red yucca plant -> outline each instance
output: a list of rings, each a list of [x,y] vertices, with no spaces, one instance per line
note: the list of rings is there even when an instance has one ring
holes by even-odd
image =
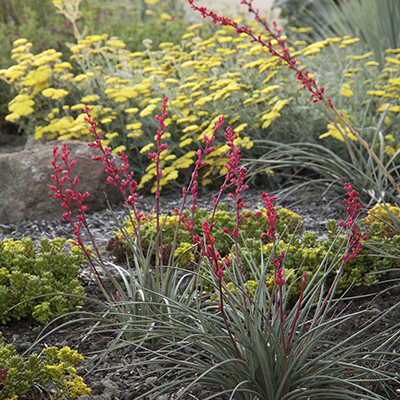
[[[107,268],[87,224],[86,207],[82,203],[89,194],[77,192],[78,177],[73,178],[71,172],[75,162],[68,162],[69,153],[65,144],[62,148],[62,157],[54,147],[54,180],[57,184],[51,187],[67,212],[62,216],[75,226],[74,233],[107,300],[104,306],[115,318],[100,318],[107,330],[115,331],[116,337],[107,352],[123,345],[134,344],[143,357],[134,365],[154,363],[162,366],[162,372],[168,365],[175,373],[175,379],[151,390],[138,398],[154,394],[153,399],[175,386],[187,385],[180,397],[196,383],[210,384],[220,389],[211,398],[225,393],[238,400],[271,399],[359,399],[360,393],[367,399],[384,399],[379,392],[392,391],[388,383],[400,383],[392,367],[400,361],[392,350],[397,343],[397,336],[389,329],[371,338],[362,336],[370,327],[391,310],[384,311],[356,334],[339,344],[332,344],[321,354],[315,350],[328,330],[362,313],[345,315],[329,320],[328,313],[331,308],[336,286],[344,266],[350,258],[356,257],[361,248],[361,236],[355,223],[359,212],[357,194],[348,183],[345,188],[348,192],[348,220],[339,225],[349,230],[347,248],[343,257],[334,256],[330,264],[327,255],[307,286],[305,274],[288,285],[285,264],[285,254],[279,251],[279,239],[276,235],[275,225],[279,217],[274,208],[276,197],[263,193],[262,197],[270,227],[262,236],[268,235],[272,240],[274,247],[269,258],[263,260],[261,269],[251,257],[249,249],[238,245],[241,218],[251,218],[251,213],[243,214],[246,168],[240,165],[241,160],[240,149],[234,144],[237,137],[228,126],[225,135],[229,149],[226,175],[217,197],[213,199],[212,221],[202,223],[202,236],[194,234],[193,223],[196,206],[199,170],[205,166],[204,157],[213,151],[212,143],[218,130],[223,124],[223,116],[216,123],[212,137],[205,136],[205,149],[196,153],[198,157],[189,186],[183,189],[182,209],[175,209],[180,222],[191,235],[196,249],[195,271],[186,271],[182,279],[173,256],[166,265],[162,257],[162,234],[164,222],[159,220],[159,181],[161,177],[160,154],[167,146],[162,141],[167,102],[165,97],[161,116],[156,117],[161,127],[157,134],[157,152],[149,154],[157,169],[157,188],[156,192],[157,222],[154,242],[148,250],[156,253],[155,265],[151,265],[151,256],[144,254],[140,244],[140,221],[145,217],[135,206],[137,184],[129,170],[128,158],[121,152],[121,167],[117,167],[110,148],[103,148],[96,124],[86,110],[90,131],[96,135],[96,141],[88,145],[98,148],[102,154],[93,158],[103,161],[108,177],[107,182],[119,188],[132,225],[136,228],[136,242],[127,232],[123,224],[117,222],[134,255],[134,269],[116,266],[125,286],[120,285]],[[231,231],[224,229],[227,239],[234,244],[232,257],[221,257],[213,236],[215,228],[214,216],[223,193],[227,190],[229,183],[233,189],[229,196],[235,200],[236,227]],[[98,271],[99,266],[108,274],[115,286],[116,291],[108,291]],[[250,288],[242,270],[245,262],[258,284]],[[88,230],[93,250],[86,249],[80,232],[83,225]],[[289,293],[300,286],[300,296],[292,309],[288,305]],[[266,285],[268,265],[272,265],[274,270],[274,287],[270,291]],[[183,211],[188,194],[192,192],[191,218],[185,218]],[[205,299],[202,290],[203,279],[214,289],[214,295]],[[333,284],[326,289],[326,277],[333,271],[338,271]],[[74,201],[79,205],[79,211],[74,224],[70,207]],[[146,343],[161,340],[159,347],[150,349]],[[62,169],[56,162],[61,157],[66,169]],[[63,189],[66,181],[72,185],[70,189]],[[371,350],[364,352],[366,345]]]

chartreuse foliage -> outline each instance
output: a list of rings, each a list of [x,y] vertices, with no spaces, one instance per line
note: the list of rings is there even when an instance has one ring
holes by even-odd
[[[73,245],[71,251],[67,253],[64,249],[65,239],[57,238],[51,242],[47,239],[42,239],[38,251],[30,239],[25,238],[20,241],[9,239],[0,242],[0,320],[4,323],[12,319],[19,319],[31,315],[37,320],[44,323],[51,319],[62,315],[78,308],[83,304],[80,298],[57,295],[53,293],[65,293],[83,296],[84,290],[77,278],[77,274],[84,261],[82,254]]]
[[[329,220],[327,225],[328,239],[320,239],[315,232],[307,231],[301,235],[302,220],[299,215],[287,209],[277,206],[276,211],[280,214],[280,218],[276,222],[276,230],[280,239],[278,247],[280,253],[285,253],[285,261],[289,284],[297,276],[307,272],[307,283],[311,282],[317,273],[316,281],[320,280],[324,274],[320,270],[321,263],[331,264],[335,258],[343,256],[346,249],[347,236],[339,234],[338,225],[335,220]],[[380,245],[380,250],[373,251],[367,247],[363,247],[357,258],[349,260],[345,266],[337,285],[337,294],[341,293],[352,286],[369,286],[378,282],[379,277],[387,270],[396,267],[396,256],[397,252],[394,246],[400,245],[400,236],[383,237],[379,229],[384,229],[384,224],[372,226],[367,237]],[[260,242],[264,242],[262,246],[263,259],[270,259],[273,246],[268,237],[261,240],[260,235],[268,230],[270,226],[264,208],[264,212],[259,218],[254,218],[254,211],[244,210],[243,215],[250,212],[253,217],[241,219],[241,235],[239,240],[244,254],[262,269]],[[227,228],[232,232],[236,224],[234,212],[227,211],[227,206],[222,203],[215,215],[214,220],[216,227],[214,232],[215,246],[219,249],[222,256],[228,255],[233,259],[235,251],[232,240],[222,229]],[[193,261],[192,237],[180,224],[176,240],[177,246],[174,254],[181,268],[190,268]],[[160,215],[160,220],[163,224],[163,246],[173,245],[175,233],[179,220],[177,216]],[[156,216],[152,213],[147,216],[147,221],[142,221],[140,233],[143,244],[150,245],[154,239],[154,233],[156,229]],[[202,235],[202,222],[211,220],[211,213],[204,209],[196,209],[194,216],[194,235]],[[242,267],[248,286],[254,289],[258,285],[252,269],[249,264],[244,263]],[[266,281],[267,287],[271,290],[274,284],[274,265],[267,265]],[[129,218],[125,222],[126,230],[132,237],[136,235]],[[297,300],[301,286],[292,288],[291,293],[291,300]],[[116,236],[124,242],[124,247],[129,248],[122,232],[115,232]],[[336,274],[332,273],[326,280],[328,284],[332,284]],[[191,212],[187,210],[183,213],[186,218],[191,218]],[[394,258],[382,256],[382,250],[386,251]],[[372,221],[372,214],[362,222]],[[209,279],[210,275],[206,273],[205,277]],[[207,290],[207,282],[204,282]]]
[[[69,396],[74,399],[82,395],[89,395],[91,391],[76,373],[75,365],[84,361],[83,356],[68,347],[60,349],[53,347],[49,347],[43,350],[41,355],[36,354],[32,354],[26,359],[18,355],[13,345],[4,345],[1,331],[0,333],[0,400],[14,400],[28,398],[38,395],[39,389],[42,396],[45,391],[50,396],[56,396],[56,398],[65,398]]]
[[[160,185],[174,188],[173,182],[183,183],[188,176],[185,172],[195,161],[195,150],[204,143],[203,134],[210,135],[216,118],[223,114],[236,133],[242,132],[236,144],[241,148],[244,157],[256,158],[265,153],[265,148],[253,145],[258,139],[278,140],[284,143],[314,141],[330,136],[343,141],[339,125],[326,121],[321,111],[309,105],[309,97],[291,72],[278,63],[276,57],[270,57],[266,49],[236,34],[231,26],[217,30],[213,36],[206,39],[202,36],[203,25],[196,24],[189,27],[179,41],[162,42],[157,48],[150,40],[144,40],[143,51],[130,51],[126,42],[119,38],[103,34],[85,36],[72,49],[71,62],[62,61],[63,54],[52,49],[36,54],[31,53],[31,44],[22,38],[14,42],[13,57],[17,64],[0,72],[0,76],[13,86],[19,93],[10,103],[7,119],[14,122],[39,139],[66,139],[93,140],[84,122],[83,108],[88,105],[93,118],[98,119],[98,126],[105,136],[104,145],[112,145],[115,156],[122,148],[136,162],[132,166],[142,177],[139,188],[145,187],[155,179],[155,167],[148,164],[147,154],[155,148],[154,121],[148,118],[166,94],[172,103],[166,123],[170,145],[161,155],[161,166],[164,171]],[[318,76],[324,80],[325,91],[341,109],[365,139],[369,140],[375,125],[387,107],[389,112],[383,138],[385,152],[391,156],[396,152],[399,143],[392,134],[400,125],[396,116],[398,112],[399,62],[396,50],[387,50],[387,65],[382,71],[378,69],[372,55],[359,45],[357,38],[335,37],[309,44],[300,39],[303,32],[292,32],[287,40],[298,65],[311,70],[316,63],[319,67]],[[216,151],[207,156],[207,166],[202,177],[202,185],[211,184],[213,177],[225,172],[227,146],[218,137],[215,142]],[[331,143],[340,152],[336,142],[326,138],[323,143],[329,147]],[[256,33],[260,30],[256,23],[248,23]],[[366,110],[360,113],[359,104],[366,104]],[[339,90],[335,89],[338,81],[342,82]]]
[[[303,272],[307,273],[307,284],[315,278],[318,282],[324,274],[320,269],[322,263],[328,265],[332,263],[336,257],[344,256],[347,237],[343,235],[338,235],[338,223],[334,220],[329,220],[327,225],[328,233],[328,239],[320,239],[315,232],[307,231],[302,236],[296,235],[279,241],[279,254],[285,253],[285,263],[290,284],[295,276],[294,271],[299,277]],[[378,237],[376,229],[371,229],[368,234],[368,240],[373,241],[380,247],[374,250],[363,246],[357,257],[349,260],[345,266],[337,284],[336,294],[340,294],[353,286],[369,286],[378,282],[379,278],[389,269],[396,268],[397,262],[395,257],[398,253],[397,248],[400,244],[400,236],[386,237]],[[250,246],[242,251],[246,254],[261,265],[261,256],[259,251],[254,251],[255,246]],[[273,288],[273,266],[269,264],[266,282],[269,289]],[[257,283],[251,269],[244,266],[244,270],[249,279],[248,283],[256,287]],[[263,246],[263,257],[270,257],[273,247],[270,243]],[[291,300],[297,300],[300,293],[300,287],[295,286],[291,292]],[[326,279],[327,284],[332,284],[336,273],[332,271]],[[387,255],[382,255],[384,250]]]
[[[229,212],[226,204],[221,203],[218,210],[215,214],[214,221],[217,227],[215,234],[215,245],[219,247],[223,255],[228,254],[232,243],[227,242],[227,236],[222,230],[227,227],[231,232],[236,224],[236,219],[234,212]],[[252,214],[252,218],[242,218],[240,227],[243,239],[259,238],[262,233],[270,227],[267,217],[263,215],[258,218],[254,218],[254,212],[250,210],[244,210],[243,215],[248,213]],[[280,217],[276,224],[276,230],[285,237],[294,232],[302,226],[301,216],[287,209],[281,207],[277,207]],[[173,243],[175,235],[175,231],[178,225],[179,219],[177,215],[160,215],[160,220],[164,224],[163,231],[163,241],[164,245],[169,245]],[[140,234],[145,244],[149,244],[154,238],[154,232],[156,228],[156,219],[153,212],[146,216],[147,220],[142,223]],[[202,222],[211,220],[211,213],[206,209],[202,209],[196,208],[194,215],[194,235],[202,235]],[[187,232],[181,223],[176,240],[180,247],[192,243],[192,238],[189,232]],[[132,226],[130,219],[126,218],[125,225],[129,233],[132,237],[136,236],[135,230]],[[186,209],[183,213],[186,218],[191,217],[191,212]],[[123,235],[119,232],[115,235],[122,239]]]
[[[378,204],[376,205],[368,211],[368,215],[361,221],[369,226],[371,230],[375,231],[375,236],[384,237],[391,237],[395,236],[398,232],[396,232],[395,221],[399,222],[400,212],[399,207],[387,203],[385,204]]]

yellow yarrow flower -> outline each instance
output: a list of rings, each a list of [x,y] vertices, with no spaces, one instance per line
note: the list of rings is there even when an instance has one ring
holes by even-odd
[[[121,145],[117,147],[111,151],[111,154],[115,156],[116,156],[120,155],[121,151],[126,151],[126,146],[122,145]]]
[[[18,95],[10,102],[8,107],[9,111],[10,111],[15,114],[14,117],[15,117],[17,113],[19,116],[26,116],[31,114],[34,110],[32,107],[35,103],[29,96],[25,95]]]
[[[53,88],[47,88],[45,89],[40,93],[43,95],[43,96],[48,98],[52,97],[55,91],[55,89]]]
[[[134,130],[134,131],[128,134],[127,133],[127,137],[136,138],[140,137],[143,133],[143,131],[141,130]]]
[[[190,33],[187,33],[183,35],[182,35],[181,39],[184,40],[194,36],[195,34],[192,32],[188,32]]]
[[[171,47],[175,44],[172,42],[164,42],[160,44],[159,47],[160,48],[162,49],[167,47]]]
[[[8,115],[5,118],[5,120],[12,122],[13,122],[19,119],[20,117],[20,115],[16,113],[12,113]]]
[[[350,86],[347,84],[343,84],[341,90],[341,95],[346,97],[350,97],[354,95],[354,93],[350,90]]]
[[[343,142],[345,141],[345,140],[341,132],[337,129],[335,125],[331,124],[328,124],[328,132],[323,134],[319,136],[319,139],[323,139],[323,138],[331,136]],[[355,141],[359,140],[351,133],[349,128],[347,127],[346,126],[344,130],[342,127],[342,132],[350,139],[354,141]]]
[[[80,74],[73,78],[74,81],[78,83],[88,78],[89,77],[85,74]]]
[[[394,58],[390,57],[386,57],[385,60],[390,63],[400,65],[400,60],[398,60]]]
[[[202,23],[198,23],[198,24],[193,25],[186,28],[189,31],[196,30],[194,29],[200,28],[204,25]]]
[[[160,16],[161,19],[164,20],[168,20],[166,21],[172,20],[172,18],[169,14],[165,13],[162,13]]]
[[[14,47],[22,45],[28,42],[29,41],[25,38],[21,38],[13,42],[13,45]]]
[[[121,48],[126,47],[126,45],[122,40],[116,39],[111,39],[113,40],[108,40],[106,43],[107,45]]]
[[[240,125],[234,129],[235,134],[236,133],[240,133],[242,131],[244,131],[242,130],[248,126],[248,124],[246,123],[244,123]]]
[[[126,129],[131,130],[136,130],[141,128],[142,127],[142,123],[141,122],[137,122],[132,124],[126,125]]]
[[[63,89],[56,89],[53,94],[51,99],[58,100],[63,97],[64,97],[69,94],[69,92]]]
[[[77,104],[71,107],[71,110],[85,109],[86,105],[84,104],[83,104],[79,103],[81,104]]]
[[[81,100],[82,103],[87,103],[94,102],[100,99],[101,98],[97,95],[88,95],[84,97]]]
[[[181,132],[186,133],[190,131],[194,131],[198,130],[199,126],[198,128],[198,125],[191,125],[187,127]]]
[[[141,116],[139,117],[145,117],[149,115],[155,110],[157,106],[153,104],[151,104],[141,111],[139,115]]]
[[[182,148],[192,143],[193,141],[193,139],[191,138],[187,138],[189,139],[186,139],[180,142],[179,147]]]
[[[126,109],[125,112],[129,114],[135,114],[140,110],[137,108],[128,108],[130,109]]]
[[[145,153],[151,149],[154,145],[153,143],[150,143],[148,144],[141,149],[140,152],[141,154]]]
[[[347,45],[359,42],[360,40],[359,38],[355,38],[353,39],[349,39],[343,40],[341,44],[346,45]]]
[[[269,86],[261,90],[261,92],[262,94],[266,94],[274,90],[279,89],[280,86],[278,85],[272,85],[274,86]]]

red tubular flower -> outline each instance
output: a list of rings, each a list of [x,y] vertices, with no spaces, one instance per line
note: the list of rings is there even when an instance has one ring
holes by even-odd
[[[264,41],[261,37],[261,35],[255,36],[252,31],[252,30],[244,26],[240,26],[229,18],[218,15],[212,11],[208,11],[206,7],[198,7],[194,5],[194,0],[188,0],[189,3],[192,9],[201,13],[204,18],[211,17],[214,24],[218,23],[224,26],[230,26],[234,28],[237,35],[244,33],[251,37],[251,42],[258,42],[262,47],[266,47],[271,55],[274,57],[278,57],[287,63],[289,69],[295,70],[297,78],[310,93],[313,98],[313,103],[324,99],[326,100],[330,107],[333,108],[331,99],[325,99],[324,92],[324,87],[319,88],[314,80],[308,76],[308,71],[303,72],[296,65],[297,61],[293,59],[288,48],[285,45],[285,40],[281,36],[281,30],[277,29],[277,25],[275,21],[271,30],[265,18],[260,17],[259,12],[252,7],[252,0],[241,0],[241,4],[248,5],[248,11],[254,14],[256,21],[260,23],[271,37],[276,40],[280,51],[275,50],[270,40]]]
[[[356,219],[360,212],[361,206],[357,197],[358,193],[354,189],[353,191],[350,183],[345,183],[345,188],[348,192],[348,199],[344,199],[344,202],[349,206],[345,209],[348,215],[346,222],[342,221],[338,224],[342,227],[349,228],[348,238],[349,242],[348,244],[346,253],[342,257],[343,262],[346,263],[352,258],[356,258],[361,250],[362,246],[361,240],[368,240],[367,236],[361,237],[362,233],[357,231],[357,226]]]
[[[215,135],[224,122],[224,116],[220,116],[217,122],[214,122],[214,128],[213,133],[210,138],[206,135],[203,136],[206,143],[206,147],[202,153],[201,149],[196,151],[197,158],[190,182],[187,188],[182,188],[183,197],[181,209],[175,208],[174,212],[179,216],[179,221],[177,229],[175,233],[175,241],[176,239],[180,223],[184,223],[184,229],[190,233],[192,237],[193,243],[198,244],[200,243],[200,238],[198,235],[194,235],[193,230],[194,213],[197,207],[196,203],[198,195],[197,191],[198,185],[198,181],[197,181],[199,170],[207,164],[203,159],[205,156],[215,150],[211,145],[215,139]],[[193,196],[192,205],[190,208],[192,215],[192,219],[188,218],[187,222],[182,214],[189,191],[189,189]],[[194,249],[194,256],[196,261],[196,254]],[[214,203],[215,205],[215,198]]]
[[[275,243],[276,237],[276,221],[280,218],[280,214],[275,211],[274,205],[274,201],[278,199],[277,196],[270,197],[269,195],[264,192],[262,194],[264,207],[265,207],[268,220],[270,226],[267,233],[260,234],[261,238],[265,238],[265,236],[269,236]],[[262,213],[256,213],[256,216],[258,216]]]
[[[57,152],[58,146],[53,147],[53,159],[51,163],[54,169],[54,173],[51,177],[57,185],[55,186],[50,186],[50,189],[55,192],[54,197],[55,198],[62,200],[62,207],[66,209],[66,211],[61,218],[68,220],[74,227],[74,233],[80,246],[82,242],[80,234],[81,225],[85,223],[85,217],[86,207],[81,203],[89,196],[88,192],[81,193],[77,191],[76,186],[79,181],[78,177],[72,178],[71,171],[76,162],[74,161],[69,162],[70,150],[69,152],[65,143],[62,145],[62,155]],[[74,224],[72,220],[72,214],[70,210],[71,205],[74,201],[78,204],[80,214],[77,216],[78,222]],[[64,163],[67,169],[63,170],[57,163],[57,160],[60,156]],[[63,191],[63,184],[68,181],[71,185],[71,189],[65,189],[65,194]],[[62,172],[63,176],[59,177]]]
[[[88,129],[91,133],[95,134],[96,138],[95,142],[88,143],[89,146],[98,148],[103,154],[103,156],[96,156],[91,158],[94,160],[103,161],[104,166],[106,167],[105,172],[109,175],[107,178],[107,183],[111,185],[115,185],[120,191],[123,197],[125,209],[130,207],[137,213],[135,209],[135,203],[137,196],[136,190],[138,185],[136,181],[133,179],[134,173],[129,171],[129,165],[128,158],[122,150],[120,154],[121,168],[115,166],[116,159],[114,157],[110,157],[111,152],[111,148],[108,147],[104,148],[101,141],[101,132],[96,130],[97,122],[92,119],[89,113],[89,109],[86,105],[85,110],[87,117],[83,118],[92,126]],[[122,180],[118,173],[118,172],[122,171],[126,177]]]
[[[78,177],[72,178],[71,171],[76,162],[74,161],[69,162],[70,151],[68,151],[65,142],[62,147],[62,155],[56,151],[58,151],[58,146],[53,147],[53,159],[51,163],[54,169],[54,173],[51,177],[57,185],[49,187],[55,193],[53,197],[62,200],[62,206],[67,211],[63,214],[62,218],[67,220],[74,228],[74,234],[77,238],[77,242],[86,257],[92,272],[106,294],[110,295],[101,278],[92,260],[90,253],[86,248],[81,237],[81,229],[83,225],[88,233],[93,245],[94,250],[97,254],[98,258],[101,260],[101,256],[88,226],[85,214],[87,208],[81,203],[89,196],[88,192],[81,193],[77,191],[76,186],[79,181]],[[72,202],[77,202],[79,209],[79,214],[75,217],[78,221],[74,223],[72,219],[72,213],[70,209]],[[56,164],[60,155],[67,169],[63,170],[60,165]],[[72,188],[63,190],[63,184],[68,181]],[[59,177],[62,172],[63,176]]]

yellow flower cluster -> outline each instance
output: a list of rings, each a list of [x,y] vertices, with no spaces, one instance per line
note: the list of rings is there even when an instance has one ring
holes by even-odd
[[[93,136],[88,131],[83,110],[88,105],[92,117],[98,121],[98,126],[105,136],[104,146],[110,143],[119,150],[124,149],[143,164],[148,164],[147,153],[154,150],[156,122],[153,118],[165,95],[169,97],[169,118],[165,121],[168,129],[163,138],[170,138],[173,144],[162,155],[162,185],[177,179],[181,170],[190,167],[196,159],[195,150],[204,143],[204,135],[211,137],[215,122],[221,114],[237,133],[243,133],[243,139],[237,139],[242,151],[252,150],[254,139],[262,138],[261,132],[273,128],[273,123],[281,116],[283,108],[294,99],[286,93],[295,93],[301,86],[300,82],[291,83],[278,72],[282,68],[275,57],[270,57],[266,49],[239,36],[229,26],[217,31],[212,38],[205,40],[195,34],[201,23],[189,27],[180,44],[162,43],[156,51],[151,48],[151,40],[144,40],[146,51],[130,52],[124,42],[115,37],[110,38],[106,35],[89,35],[80,40],[71,48],[72,58],[81,69],[74,73],[70,63],[60,61],[61,54],[51,49],[36,55],[30,53],[30,44],[24,38],[14,42],[13,57],[19,64],[0,72],[0,76],[19,90],[19,94],[10,102],[8,119],[22,125],[34,122],[35,138],[92,140]],[[310,60],[315,63],[320,51],[326,47],[337,46],[337,50],[348,52],[358,40],[345,37],[328,39],[308,45],[300,41],[295,42],[298,49],[289,48],[302,70]],[[212,182],[211,177],[225,172],[227,150],[222,133],[215,143],[216,151],[208,156],[203,185]],[[155,168],[150,164],[147,169],[143,165],[141,187],[155,178]],[[347,98],[353,97],[352,82],[347,81],[342,84],[341,95]],[[360,67],[346,70],[345,76],[366,73]],[[328,134],[338,138],[343,136],[332,126],[328,126]],[[354,62],[361,62],[372,55],[368,54],[353,57]],[[396,68],[398,57],[388,57],[388,63]],[[373,87],[374,96],[382,89]],[[250,26],[256,33],[258,28],[255,24]],[[395,97],[397,92],[389,91]]]

